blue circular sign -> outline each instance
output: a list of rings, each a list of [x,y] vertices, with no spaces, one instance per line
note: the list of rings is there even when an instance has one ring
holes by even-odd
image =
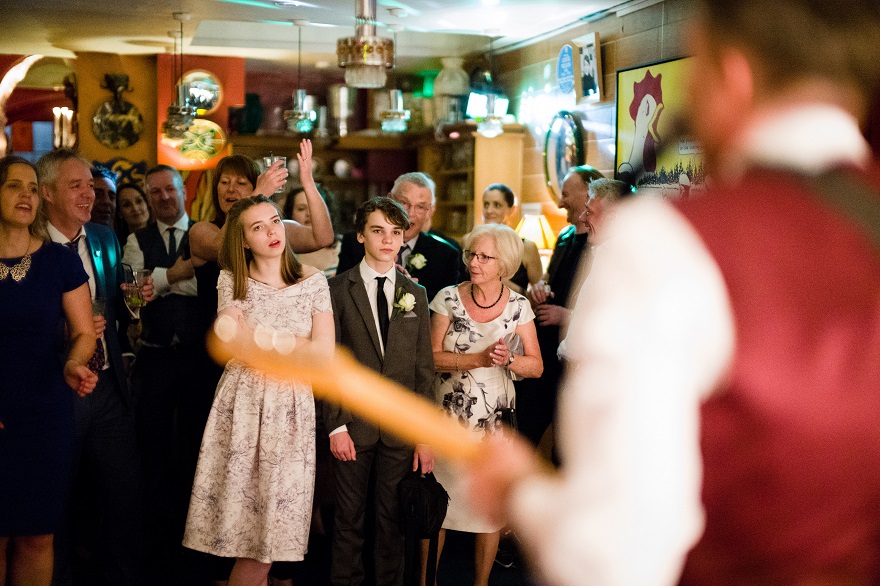
[[[556,74],[558,87],[562,93],[569,93],[573,91],[575,78],[574,74],[573,57],[573,50],[571,46],[566,44],[560,50],[557,61],[557,69]]]

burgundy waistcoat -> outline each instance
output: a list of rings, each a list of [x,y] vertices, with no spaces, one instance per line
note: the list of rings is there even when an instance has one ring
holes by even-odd
[[[688,558],[682,580],[686,585],[827,584],[880,584],[880,252],[854,223],[816,198],[803,178],[761,169],[739,183],[703,197],[681,202],[678,208],[695,227],[723,273],[732,306],[736,333],[736,348],[731,377],[702,407],[701,439],[704,464],[703,499],[707,515],[705,533]],[[880,172],[866,177],[880,191]]]

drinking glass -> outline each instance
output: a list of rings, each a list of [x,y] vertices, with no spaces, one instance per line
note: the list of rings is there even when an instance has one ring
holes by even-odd
[[[272,165],[278,161],[282,161],[282,166],[286,168],[286,156],[277,156],[271,154],[263,157],[263,163],[266,170]],[[284,192],[284,184],[273,193],[278,194]]]
[[[142,288],[151,273],[151,269],[134,269],[128,265],[123,265],[125,274],[125,283],[122,284],[124,296],[124,300],[133,321],[137,322],[140,318],[140,309],[144,306],[145,302],[142,292]]]

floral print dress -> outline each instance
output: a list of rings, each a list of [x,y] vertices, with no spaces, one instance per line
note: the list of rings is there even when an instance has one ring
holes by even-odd
[[[488,433],[495,433],[501,430],[500,409],[515,405],[514,387],[508,369],[500,367],[482,367],[467,371],[438,373],[435,383],[435,397],[446,413],[481,438]],[[480,353],[500,339],[510,342],[518,326],[533,320],[535,316],[527,299],[511,290],[507,304],[500,315],[490,322],[483,323],[473,320],[467,312],[459,295],[458,285],[441,289],[429,307],[434,312],[449,317],[450,323],[443,341],[443,350],[463,354]],[[477,533],[491,533],[502,528],[489,523],[466,504],[464,487],[460,485],[458,476],[448,464],[438,461],[435,468],[435,475],[450,495],[449,509],[443,527],[447,529]]]
[[[233,360],[229,362],[219,383],[202,442],[183,543],[186,547],[224,557],[245,557],[265,562],[302,560],[306,551],[312,508],[315,472],[315,400],[308,385],[272,379]],[[232,306],[240,309],[251,327],[267,329],[282,336],[310,336],[314,314],[332,311],[328,285],[323,274],[317,273],[283,289],[276,289],[248,278],[248,293],[244,300],[233,300],[232,274],[222,270],[218,282],[219,310]]]

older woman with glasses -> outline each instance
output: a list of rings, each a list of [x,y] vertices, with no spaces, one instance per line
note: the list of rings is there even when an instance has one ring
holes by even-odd
[[[523,242],[513,229],[500,224],[484,224],[474,229],[465,239],[463,256],[470,273],[470,280],[441,290],[430,305],[432,312],[432,344],[438,377],[435,384],[436,396],[448,415],[454,418],[480,438],[503,431],[502,423],[514,423],[515,398],[512,377],[539,377],[543,366],[533,321],[535,316],[527,299],[506,287],[502,281],[511,277],[521,265]],[[446,529],[476,533],[475,586],[487,586],[498,544],[501,526],[487,521],[467,506],[464,489],[452,470],[439,463],[434,473],[450,494],[449,510],[438,541],[441,552]]]

